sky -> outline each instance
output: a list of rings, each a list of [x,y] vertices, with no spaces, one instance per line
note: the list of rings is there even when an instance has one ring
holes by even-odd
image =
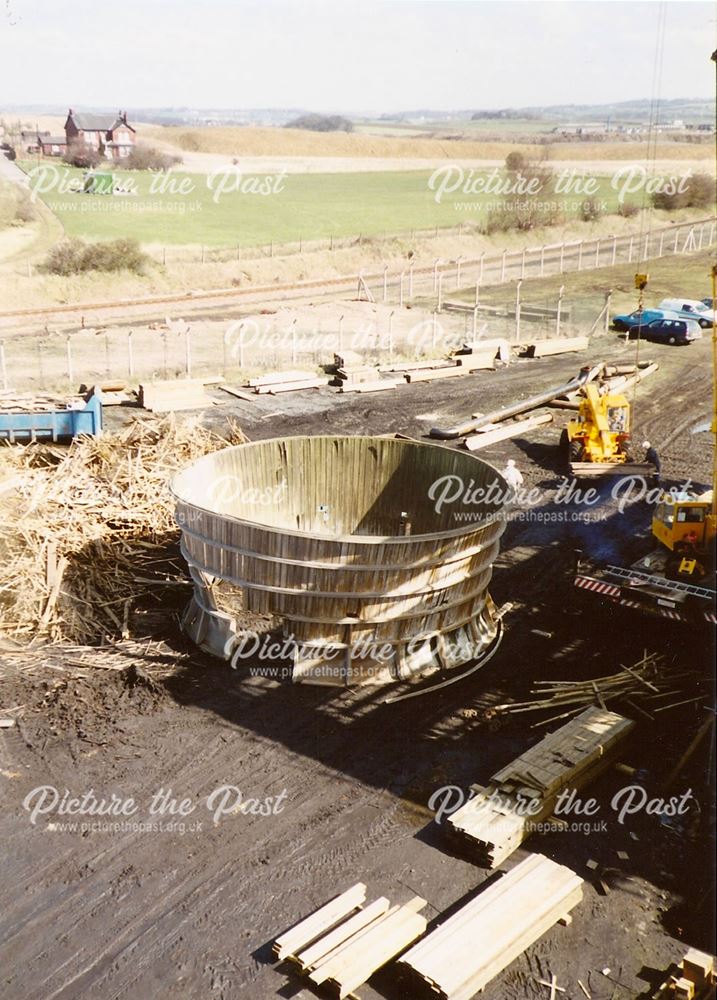
[[[661,98],[715,96],[715,64],[708,59],[716,44],[716,15],[713,3],[669,1],[665,3],[576,0],[569,2],[496,2],[492,0],[381,0],[335,0],[331,2],[267,0],[0,0],[0,106],[12,104],[122,107],[299,108],[316,111],[379,112],[424,108],[439,110],[608,102],[651,97],[661,9],[666,20],[665,41],[658,91]]]

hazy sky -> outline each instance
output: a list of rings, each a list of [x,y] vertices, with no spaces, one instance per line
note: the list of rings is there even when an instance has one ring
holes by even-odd
[[[708,58],[715,45],[715,5],[696,2],[517,2],[412,0],[308,2],[221,0],[0,0],[0,104],[57,103],[65,105],[234,107],[301,107],[315,110],[378,111],[417,108],[449,109],[563,103],[594,103],[652,96],[658,15],[665,6],[666,40],[660,87],[662,97],[711,97],[715,89],[715,66]]]

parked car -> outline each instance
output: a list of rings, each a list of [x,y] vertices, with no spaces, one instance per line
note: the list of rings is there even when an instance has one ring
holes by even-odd
[[[659,343],[676,344],[687,344],[702,338],[703,334],[698,322],[694,320],[662,318],[654,320],[639,328],[640,336],[644,339]],[[638,328],[634,327],[628,334],[628,338],[636,338],[638,334]]]
[[[660,303],[658,308],[676,312],[680,318],[696,320],[703,328],[711,326],[714,318],[714,311],[706,305],[703,301],[684,299],[665,299]]]
[[[615,316],[612,323],[614,329],[620,331],[628,331],[639,326],[643,326],[652,321],[665,318],[679,318],[676,312],[659,309],[644,309],[642,310],[636,310],[632,313]]]
[[[709,309],[714,311],[715,305],[714,306],[715,300],[712,298],[704,298],[702,301],[705,306]]]

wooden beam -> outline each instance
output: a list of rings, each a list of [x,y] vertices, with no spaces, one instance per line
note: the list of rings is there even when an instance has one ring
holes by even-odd
[[[491,445],[552,422],[553,416],[549,413],[544,413],[498,427],[496,429],[470,436],[465,439],[465,446],[471,451],[476,451]]]

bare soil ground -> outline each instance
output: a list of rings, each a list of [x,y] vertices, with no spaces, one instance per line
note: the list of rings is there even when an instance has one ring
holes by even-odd
[[[167,608],[154,625],[162,646],[148,645],[142,670],[95,671],[72,668],[72,650],[58,656],[57,669],[39,671],[8,657],[0,687],[0,703],[5,711],[21,706],[16,728],[0,731],[4,908],[0,926],[4,995],[17,1000],[138,997],[231,1000],[314,995],[270,963],[270,942],[278,933],[340,890],[358,881],[400,903],[417,893],[428,899],[431,920],[474,890],[487,874],[450,850],[426,806],[435,788],[483,781],[542,735],[539,715],[486,716],[487,705],[525,697],[537,678],[595,677],[636,661],[645,649],[664,652],[671,664],[704,672],[684,696],[703,699],[639,722],[622,759],[646,772],[642,779],[650,794],[661,795],[665,777],[703,720],[711,689],[711,637],[577,600],[569,581],[573,547],[618,552],[647,544],[647,505],[637,503],[621,516],[607,490],[598,506],[607,519],[595,524],[514,518],[507,529],[491,588],[497,602],[514,601],[501,651],[483,671],[438,693],[391,705],[382,704],[386,691],[344,691],[290,686],[214,662],[188,646],[176,629],[176,608]],[[509,869],[530,850],[539,850],[586,877],[585,898],[569,927],[555,927],[486,988],[485,1000],[531,1000],[548,994],[535,980],[557,975],[565,1000],[580,1000],[579,978],[597,1000],[626,1000],[645,992],[689,945],[712,947],[711,906],[713,811],[705,743],[680,776],[676,792],[691,787],[701,806],[670,826],[646,814],[621,827],[608,805],[613,794],[631,780],[611,770],[593,788],[608,831],[557,833],[532,839],[503,866]],[[328,391],[222,404],[205,417],[217,426],[237,417],[251,438],[320,432],[422,434],[433,424],[442,425],[560,383],[590,358],[573,356],[517,363],[501,372],[366,397],[338,397]],[[683,348],[649,347],[661,370],[637,392],[635,436],[648,435],[662,455],[666,480],[708,480],[712,461],[709,434],[694,431],[710,412],[709,342]],[[22,804],[29,791],[44,784],[82,794],[133,796],[140,808],[135,820],[147,822],[150,797],[162,788],[198,804],[183,832],[71,832],[58,825],[71,817],[41,816],[33,827]],[[557,412],[555,424],[482,453],[497,466],[515,457],[528,485],[545,490],[544,514],[552,513],[560,471],[555,447],[565,415]],[[274,816],[231,815],[214,824],[204,802],[224,783],[238,786],[246,799],[286,795],[285,809]],[[364,998],[409,998],[388,969],[359,991]],[[631,360],[635,347],[610,340],[606,360]],[[607,896],[593,884],[588,859],[606,865]],[[110,420],[127,419],[115,408]]]

